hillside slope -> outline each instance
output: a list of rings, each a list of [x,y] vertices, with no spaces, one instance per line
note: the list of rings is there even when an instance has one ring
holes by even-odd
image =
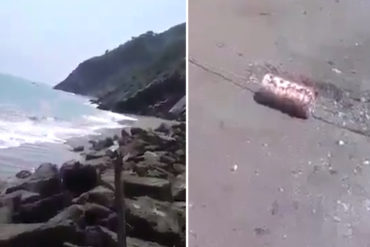
[[[163,33],[157,34],[150,32],[141,35],[129,41],[115,49],[107,52],[101,56],[94,57],[82,63],[62,82],[54,88],[57,89],[97,98],[97,102],[101,108],[120,112],[141,114],[148,115],[165,115],[171,107],[185,95],[185,24],[181,24],[171,28]]]

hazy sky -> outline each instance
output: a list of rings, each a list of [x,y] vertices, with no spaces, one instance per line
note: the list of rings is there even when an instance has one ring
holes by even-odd
[[[176,24],[186,21],[186,5],[185,0],[54,0],[0,0],[0,73],[7,73],[34,81],[55,84],[65,79],[72,70],[81,62],[90,57],[103,54],[105,50],[114,48],[135,36],[150,30],[161,32]]]

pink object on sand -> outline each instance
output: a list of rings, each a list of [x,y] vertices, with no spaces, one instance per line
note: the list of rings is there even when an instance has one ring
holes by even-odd
[[[262,89],[259,93],[259,102],[272,107],[277,108],[291,115],[304,118],[308,118],[311,111],[316,98],[314,89],[308,86],[295,82],[287,80],[275,75],[271,74],[266,74],[262,81]]]

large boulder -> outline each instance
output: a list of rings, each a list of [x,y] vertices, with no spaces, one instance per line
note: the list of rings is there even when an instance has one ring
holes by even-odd
[[[58,214],[51,218],[48,222],[50,223],[59,224],[66,221],[66,220],[70,220],[73,222],[77,223],[81,223],[83,220],[84,215],[85,211],[82,205],[72,205],[68,207],[59,212]]]
[[[98,204],[108,208],[113,208],[114,206],[114,192],[111,190],[105,187],[102,186],[98,186],[93,189],[80,195],[80,196],[74,199],[73,198],[73,203],[79,204],[92,203]]]
[[[54,216],[62,209],[70,204],[70,200],[65,194],[61,193],[30,203],[21,204],[14,213],[13,217],[13,221],[17,223],[36,223],[45,222]]]
[[[135,175],[127,174],[123,173],[123,185],[125,194],[127,197],[148,196],[159,200],[170,201],[172,200],[171,188],[171,184],[168,180],[159,178],[151,177],[140,177]],[[114,176],[113,171],[109,171],[104,173],[101,178],[103,182],[114,186]]]
[[[53,223],[41,224],[43,223],[35,224],[6,224],[0,225],[0,247],[38,247],[45,246],[62,247],[64,242],[76,243],[77,244],[83,242],[83,234],[78,231],[72,223],[67,221],[67,222],[55,224]]]
[[[40,165],[32,175],[25,179],[16,180],[13,184],[8,186],[5,193],[11,193],[18,190],[25,190],[37,193],[39,193],[41,197],[47,197],[60,192],[61,190],[61,186],[59,174],[57,166],[53,164],[47,163],[43,163],[45,164]]]
[[[150,241],[154,241],[167,246],[184,246],[185,232],[182,226],[183,219],[180,218],[178,212],[174,208],[171,203],[158,201],[147,197],[140,197],[135,200],[127,199],[126,204],[127,211],[126,214],[126,219],[129,226],[127,229],[130,236]]]
[[[83,165],[77,161],[70,161],[63,164],[60,170],[62,181],[63,187],[75,195],[80,195],[80,194],[90,190],[95,187],[98,183],[98,175],[96,170],[93,166],[89,165]]]
[[[110,157],[106,156],[102,156],[102,157],[94,159],[93,159],[86,161],[81,161],[82,165],[88,165],[92,166],[98,171],[103,171],[111,167],[112,167],[112,160]]]

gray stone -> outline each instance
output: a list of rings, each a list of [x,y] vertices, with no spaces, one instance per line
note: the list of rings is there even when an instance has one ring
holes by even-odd
[[[38,193],[43,197],[47,197],[60,192],[61,190],[61,186],[59,174],[57,166],[49,163],[46,163],[39,166],[36,170],[34,174],[27,178],[18,180],[9,185],[4,193],[11,193],[18,190],[25,190],[33,192]]]
[[[0,225],[0,247],[35,247],[48,246],[59,247],[63,246],[63,242],[77,243],[81,242],[83,236],[80,232],[79,233],[71,222],[65,222],[62,224],[53,224],[49,223],[45,224],[6,224]]]
[[[146,196],[161,200],[168,201],[172,200],[171,187],[170,182],[165,179],[156,178],[152,177],[141,177],[124,173],[123,174],[123,184],[125,195],[129,197]],[[103,174],[101,179],[105,183],[109,184],[114,187],[114,176],[113,171],[110,170]]]
[[[132,226],[127,228],[130,236],[150,241],[154,241],[167,246],[181,246],[185,238],[185,232],[181,225],[183,221],[179,216],[178,212],[174,209],[171,203],[167,202],[162,202],[146,197],[140,197],[135,200],[126,199],[127,215],[126,217],[128,225]]]
[[[172,193],[174,200],[179,201],[185,201],[186,199],[186,181],[185,174],[181,174],[177,176],[175,180],[172,184]]]
[[[114,205],[114,193],[113,191],[102,186],[98,186],[91,190],[82,194],[77,198],[73,199],[73,203],[82,204],[84,204],[88,202],[98,204],[108,208],[112,208]]]

